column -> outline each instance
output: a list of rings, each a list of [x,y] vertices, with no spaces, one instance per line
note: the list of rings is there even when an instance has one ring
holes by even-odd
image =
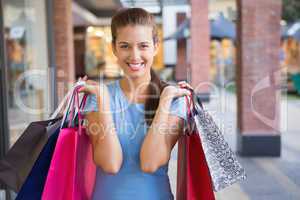
[[[245,156],[280,156],[281,142],[279,126],[280,108],[280,92],[279,88],[280,84],[279,58],[280,40],[281,1],[277,0],[238,0],[238,36],[237,40],[238,44],[237,76],[237,98],[238,106],[237,113],[238,143],[237,145],[239,154]]]
[[[210,49],[210,29],[208,15],[208,6],[209,0],[190,0],[191,8],[191,22],[190,27],[191,33],[190,46],[191,44],[190,55],[190,66],[188,70],[190,77],[190,82],[192,86],[202,99],[203,100],[209,100],[209,79],[210,57],[209,53]]]
[[[68,90],[68,89],[75,81],[74,53],[73,27],[72,18],[72,0],[53,0],[53,7],[54,36],[55,50],[55,54],[57,77],[57,89],[58,101],[59,103]]]

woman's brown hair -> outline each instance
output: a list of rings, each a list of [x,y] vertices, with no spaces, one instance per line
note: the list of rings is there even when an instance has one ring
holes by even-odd
[[[148,26],[152,27],[153,43],[155,44],[159,42],[157,29],[155,21],[154,16],[145,10],[141,8],[123,8],[116,13],[112,18],[111,27],[112,41],[112,45],[115,45],[117,34],[117,29],[124,27],[128,25],[134,25],[132,26],[139,25]],[[166,82],[162,81],[151,67],[151,81],[148,87],[148,93],[145,105],[145,120],[148,126],[150,126],[154,117],[157,108],[159,103],[160,95],[164,87],[168,85]]]

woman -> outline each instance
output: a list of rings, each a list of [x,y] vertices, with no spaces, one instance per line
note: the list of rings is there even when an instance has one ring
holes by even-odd
[[[86,85],[80,91],[90,94],[84,111],[87,122],[87,127],[93,148],[94,161],[97,166],[97,176],[93,195],[93,199],[110,200],[125,200],[129,199],[154,200],[160,199],[165,200],[174,199],[171,192],[168,174],[168,164],[171,152],[182,132],[184,122],[186,115],[185,95],[190,95],[190,91],[173,85],[168,85],[160,80],[151,68],[153,61],[158,49],[158,35],[153,16],[141,8],[130,8],[121,10],[113,16],[111,26],[113,52],[125,74],[124,78],[113,82],[107,85],[90,81],[85,77]],[[180,85],[184,87],[191,87],[186,83],[181,81]]]

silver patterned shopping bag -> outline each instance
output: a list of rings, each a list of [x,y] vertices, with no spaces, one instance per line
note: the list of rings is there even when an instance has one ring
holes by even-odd
[[[219,191],[239,181],[246,179],[246,174],[244,169],[239,162],[235,154],[231,149],[224,137],[221,131],[207,110],[204,109],[199,99],[198,99],[195,94],[192,95],[193,103],[193,108],[192,117],[194,122],[195,128],[197,128],[201,141],[202,146],[205,156],[206,161],[209,169],[213,185],[214,191]]]

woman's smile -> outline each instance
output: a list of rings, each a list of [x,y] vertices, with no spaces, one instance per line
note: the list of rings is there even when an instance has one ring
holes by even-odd
[[[139,71],[141,69],[145,68],[145,63],[144,62],[140,62],[138,63],[126,63],[131,70],[134,71]]]

